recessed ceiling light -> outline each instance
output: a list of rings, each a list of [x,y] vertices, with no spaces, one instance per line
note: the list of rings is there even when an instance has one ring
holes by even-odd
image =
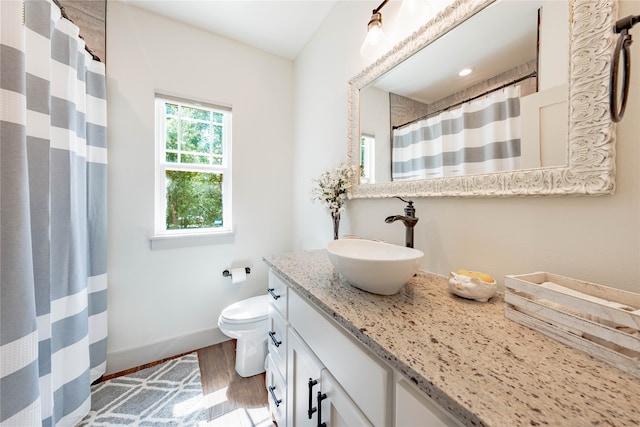
[[[463,69],[457,74],[462,77],[463,76],[469,75],[472,71],[472,69],[468,68],[464,68],[466,69]]]

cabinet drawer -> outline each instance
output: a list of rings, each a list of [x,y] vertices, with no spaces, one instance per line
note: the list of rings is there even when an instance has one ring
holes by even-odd
[[[357,344],[352,337],[348,336],[346,331],[341,331],[339,325],[326,318],[295,291],[290,288],[289,299],[289,321],[291,325],[321,361],[354,402],[369,419],[373,425],[380,426],[390,425],[390,402],[386,399],[390,391],[390,370],[378,362],[375,357]]]
[[[286,416],[287,412],[286,407],[286,393],[287,393],[285,380],[274,366],[271,356],[267,356],[266,369],[266,384],[268,396],[269,409],[272,417],[276,422],[278,426],[286,426]]]
[[[288,319],[287,305],[288,297],[288,288],[282,280],[274,272],[270,270],[269,272],[268,287],[269,301],[280,313],[284,319]]]
[[[269,336],[267,338],[269,353],[273,359],[275,366],[284,377],[286,370],[287,344],[287,323],[273,306],[269,305],[268,332]]]

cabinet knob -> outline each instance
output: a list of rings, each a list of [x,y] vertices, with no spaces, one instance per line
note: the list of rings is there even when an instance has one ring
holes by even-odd
[[[276,294],[275,293],[275,288],[268,288],[268,292],[272,297],[275,300],[279,299],[281,296],[282,295]]]
[[[317,385],[317,380],[313,380],[309,377],[308,386],[308,418],[312,420],[312,415],[317,411],[317,407],[312,407],[312,392],[313,386]]]
[[[276,386],[269,386],[269,392],[270,392],[276,406],[277,408],[282,402],[282,400],[277,398],[275,394],[275,392]]]
[[[268,332],[268,334],[271,338],[275,346],[278,347],[282,344],[282,341],[277,340],[275,337],[276,332],[275,331],[272,331]]]
[[[321,421],[322,417],[321,412],[322,414],[322,404],[321,406],[322,401],[326,399],[327,397],[326,393],[321,393],[323,392],[319,391],[317,393],[317,408],[318,412],[317,419],[317,427],[326,427],[326,422]]]

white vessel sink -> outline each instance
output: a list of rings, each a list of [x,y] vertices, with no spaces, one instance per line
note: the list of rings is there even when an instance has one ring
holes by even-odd
[[[327,246],[329,258],[334,266],[350,284],[360,289],[377,294],[388,295],[394,294],[413,277],[420,267],[424,255],[422,251],[415,249],[382,242],[362,239],[341,239],[330,242]]]

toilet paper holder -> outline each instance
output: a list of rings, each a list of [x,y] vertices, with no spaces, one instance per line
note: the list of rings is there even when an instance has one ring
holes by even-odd
[[[222,276],[225,277],[231,277],[232,275],[229,269],[225,269],[222,273]],[[246,274],[250,274],[250,269],[249,267],[245,267],[245,270]]]

